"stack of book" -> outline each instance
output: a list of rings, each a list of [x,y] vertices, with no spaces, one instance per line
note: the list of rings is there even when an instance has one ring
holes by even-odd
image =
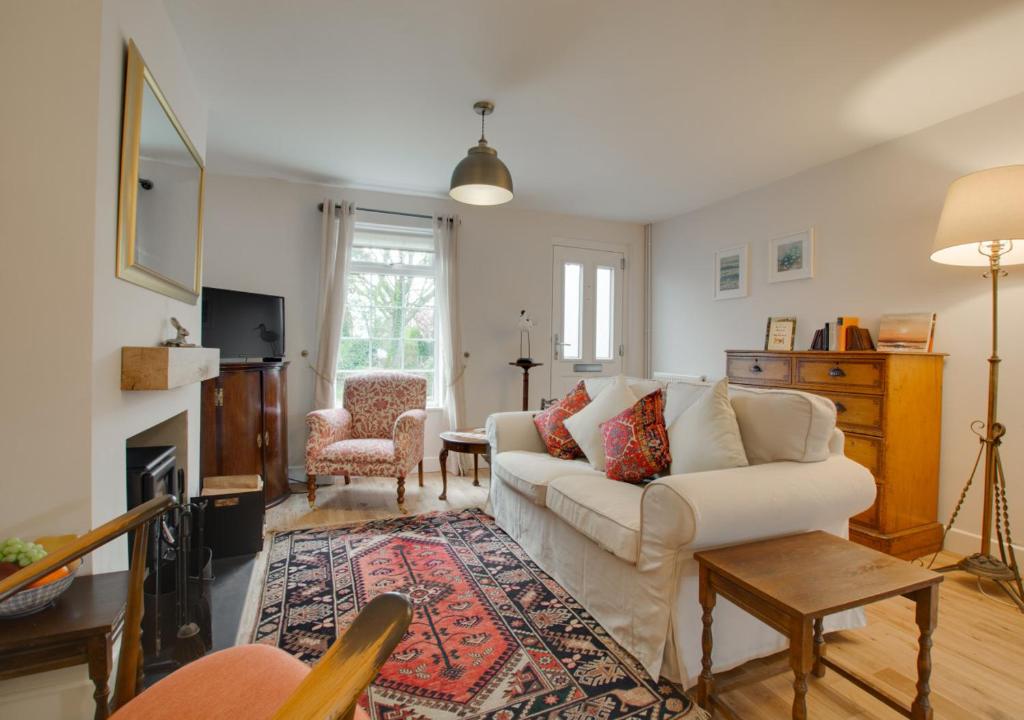
[[[839,316],[835,323],[827,323],[821,328],[815,331],[810,349],[822,351],[835,351],[839,352],[861,350],[874,350],[875,346],[870,333],[866,328],[859,327],[859,318],[852,316]]]

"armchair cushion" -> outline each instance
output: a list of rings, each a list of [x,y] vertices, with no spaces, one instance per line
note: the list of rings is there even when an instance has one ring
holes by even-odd
[[[176,671],[143,692],[115,713],[112,720],[234,720],[239,717],[248,720],[269,720],[311,670],[303,663],[282,650],[264,645],[244,645],[210,654]],[[357,706],[355,718],[367,718],[365,712]]]
[[[352,416],[351,437],[356,438],[392,438],[396,421],[403,412],[413,408],[426,409],[426,378],[395,372],[373,372],[350,376],[344,383],[344,407]]]

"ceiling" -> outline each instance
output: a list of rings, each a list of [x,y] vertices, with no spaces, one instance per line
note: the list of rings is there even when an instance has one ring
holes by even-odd
[[[478,137],[478,119],[470,108],[478,98],[497,102],[486,135],[514,176],[517,207],[644,222],[677,215],[1024,91],[1024,3],[1020,0],[654,0],[164,0],[209,107],[208,166],[212,172],[278,177],[418,194],[445,195],[452,169]]]

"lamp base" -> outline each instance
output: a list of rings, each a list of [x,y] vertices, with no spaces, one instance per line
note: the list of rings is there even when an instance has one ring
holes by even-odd
[[[981,553],[977,553],[962,559],[958,563],[934,569],[940,573],[962,571],[978,577],[994,581],[1013,601],[1022,612],[1024,612],[1024,598],[1018,590],[1021,579],[1017,566],[1012,567],[995,557]]]

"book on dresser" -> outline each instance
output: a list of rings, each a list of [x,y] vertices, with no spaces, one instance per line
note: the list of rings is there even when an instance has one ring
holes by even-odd
[[[838,426],[845,434],[845,455],[868,468],[876,479],[877,491],[875,505],[850,520],[850,539],[868,546],[909,560],[941,549],[943,528],[937,519],[941,422],[942,381],[944,353],[906,353],[848,350],[844,352],[727,350],[727,373],[730,383],[752,386],[795,389],[827,397],[836,404]]]

